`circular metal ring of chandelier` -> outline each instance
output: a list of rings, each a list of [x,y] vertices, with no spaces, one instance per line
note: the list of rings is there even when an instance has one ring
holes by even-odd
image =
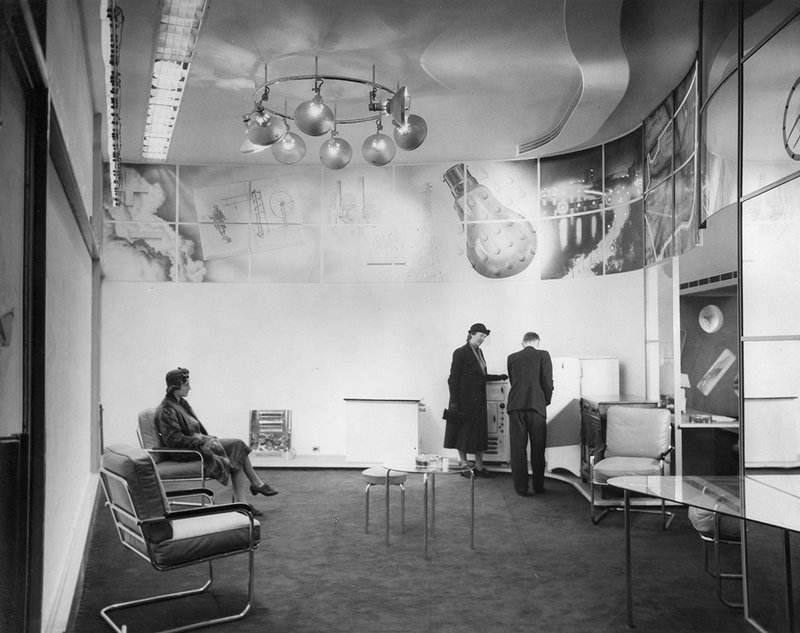
[[[242,116],[245,124],[245,139],[240,149],[243,154],[257,153],[271,146],[275,159],[284,164],[295,164],[305,156],[306,148],[302,137],[290,131],[289,121],[293,121],[299,130],[311,136],[320,136],[330,132],[331,138],[320,147],[320,161],[330,169],[340,169],[349,163],[352,156],[352,148],[346,140],[338,136],[337,126],[374,121],[378,131],[366,139],[362,146],[362,154],[367,162],[376,166],[383,166],[394,158],[397,148],[410,152],[420,146],[427,136],[427,124],[421,116],[407,113],[410,109],[410,99],[406,86],[394,90],[373,80],[367,80],[353,77],[315,73],[281,77],[267,81],[257,86],[253,92],[254,110]],[[368,107],[371,114],[362,117],[340,118],[323,101],[321,88],[325,81],[354,83],[370,87]],[[313,81],[315,97],[298,105],[291,116],[287,111],[281,112],[268,106],[270,88],[279,84],[298,81]],[[382,118],[385,114],[389,116],[393,124],[394,140],[382,132]],[[385,93],[387,100],[376,100],[378,92]]]

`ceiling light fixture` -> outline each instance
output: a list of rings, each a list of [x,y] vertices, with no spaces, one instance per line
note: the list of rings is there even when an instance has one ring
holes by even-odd
[[[175,125],[199,33],[209,0],[163,0],[161,4],[161,16],[154,46],[151,73],[151,82],[142,147],[142,158],[159,161],[166,161],[173,130]]]
[[[330,138],[320,147],[320,162],[329,169],[341,169],[350,162],[352,155],[351,144],[339,135],[338,126],[375,121],[377,129],[376,133],[368,136],[362,145],[362,155],[368,163],[377,166],[387,165],[395,156],[397,149],[408,151],[418,148],[427,137],[427,124],[421,116],[410,113],[411,100],[407,87],[403,86],[393,90],[375,81],[375,66],[372,81],[353,77],[320,74],[316,57],[314,75],[296,75],[267,80],[265,66],[265,81],[256,87],[253,94],[254,110],[242,116],[245,127],[245,138],[239,150],[244,154],[257,153],[271,146],[275,159],[284,164],[295,164],[305,156],[306,146],[301,136],[290,131],[289,120],[294,121],[297,129],[307,135],[317,137],[330,133]],[[336,106],[332,109],[324,100],[322,87],[326,81],[359,84],[370,87],[367,106],[369,114],[361,117],[338,119]],[[270,89],[280,84],[292,82],[313,82],[313,97],[295,107],[293,116],[288,115],[285,101],[283,114],[268,107]],[[383,132],[383,116],[388,116],[394,126],[393,139]]]

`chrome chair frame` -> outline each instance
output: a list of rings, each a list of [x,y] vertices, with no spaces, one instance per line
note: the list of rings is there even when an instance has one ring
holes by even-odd
[[[106,499],[106,505],[111,512],[120,541],[128,549],[147,561],[158,571],[168,571],[208,562],[208,578],[202,586],[192,589],[106,605],[100,612],[100,617],[117,633],[127,633],[127,625],[118,625],[109,615],[117,610],[196,595],[204,592],[213,584],[213,560],[244,553],[248,553],[248,590],[247,601],[243,609],[233,614],[163,630],[157,633],[176,633],[242,619],[249,611],[252,605],[254,581],[254,552],[260,542],[254,538],[254,518],[249,504],[239,503],[216,505],[204,505],[198,508],[170,511],[165,516],[148,519],[142,519],[113,501],[108,484],[108,479],[112,479],[124,488],[130,508],[135,507],[127,481],[122,477],[100,466],[100,479]],[[151,543],[144,537],[141,527],[162,522],[166,520],[224,513],[234,511],[247,515],[250,524],[248,547],[173,565],[163,565],[158,563],[153,556]],[[189,490],[164,491],[168,501],[185,496],[202,496],[210,500],[214,493],[206,489],[191,489]],[[147,553],[146,555],[126,541],[125,536],[141,544]]]
[[[714,532],[710,535],[703,532],[698,532],[703,543],[704,555],[704,566],[706,573],[715,578],[717,595],[721,602],[731,608],[744,608],[744,601],[739,602],[729,600],[724,596],[723,585],[724,580],[738,580],[740,588],[744,592],[743,573],[721,572],[721,554],[720,549],[722,545],[731,545],[741,548],[741,538],[730,538],[722,536],[720,527],[721,517],[719,513],[714,514]],[[713,570],[709,565],[709,544],[713,544],[714,564]]]
[[[612,511],[624,511],[624,504],[621,499],[619,504],[605,507],[600,511],[596,513],[596,487],[606,488],[610,486],[606,483],[596,481],[594,471],[595,466],[601,459],[607,445],[603,444],[597,446],[591,450],[589,457],[590,511],[592,523],[596,525]],[[660,510],[651,510],[640,508],[630,508],[630,512],[634,512],[646,514],[660,514],[662,518],[662,529],[667,530],[675,517],[674,513],[666,510],[666,504],[663,498],[660,504]],[[674,453],[675,447],[670,445],[667,450],[657,456],[661,476],[665,475],[666,458]]]
[[[202,453],[198,450],[190,449],[172,449],[163,447],[163,441],[157,427],[154,430],[160,441],[160,446],[147,446],[142,432],[141,423],[141,416],[150,411],[154,411],[154,409],[147,409],[140,412],[136,430],[137,439],[141,448],[145,450],[153,456],[157,456],[162,454],[168,456],[176,453],[190,455],[194,458],[187,461],[199,461],[199,477],[169,477],[158,468],[160,463],[175,461],[169,459],[161,461],[154,460],[157,469],[160,477],[164,483],[192,483],[199,482],[200,488],[205,488],[206,484],[206,480]],[[185,501],[183,502],[176,502],[180,505],[194,506],[195,505],[203,505],[192,502]]]

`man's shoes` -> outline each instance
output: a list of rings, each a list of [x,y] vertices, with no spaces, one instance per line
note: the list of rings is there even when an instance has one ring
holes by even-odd
[[[471,478],[470,471],[464,471],[460,473],[461,476],[465,478]]]
[[[256,517],[263,517],[263,512],[262,512],[253,506],[251,504],[251,511],[253,516]]]
[[[484,478],[494,478],[495,474],[491,472],[484,468],[480,469],[475,469],[475,474],[477,477]]]
[[[516,491],[516,494],[523,497],[529,497],[533,496],[532,493],[531,493],[527,491]]]
[[[267,497],[277,495],[278,491],[269,486],[269,484],[265,483],[261,486],[257,487],[251,484],[250,486],[250,490],[253,495],[261,494]]]
[[[538,495],[539,494],[545,494],[546,490],[542,487],[543,488],[534,488],[534,493]]]

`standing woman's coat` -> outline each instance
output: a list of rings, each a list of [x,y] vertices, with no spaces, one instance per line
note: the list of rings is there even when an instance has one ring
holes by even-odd
[[[488,448],[488,429],[486,391],[485,387],[487,381],[501,380],[502,376],[485,373],[484,369],[476,357],[474,349],[480,354],[480,350],[467,343],[454,351],[448,381],[450,395],[448,408],[451,413],[455,413],[461,421],[457,423],[448,420],[445,427],[444,448],[454,448],[465,453],[484,451]]]

